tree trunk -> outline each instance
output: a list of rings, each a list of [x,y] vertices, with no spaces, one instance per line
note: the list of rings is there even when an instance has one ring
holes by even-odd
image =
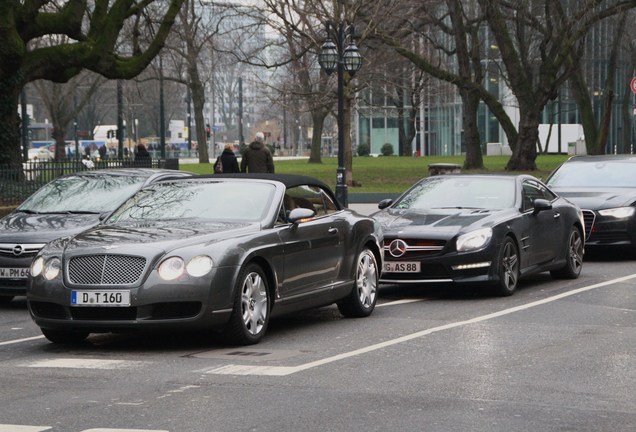
[[[22,88],[22,84],[16,86],[16,79],[11,77],[0,80],[0,164],[8,164],[12,167],[20,167],[21,162],[20,141],[21,143],[20,127],[21,121],[18,112],[19,96]]]
[[[536,145],[538,138],[539,119],[540,115],[539,111],[533,108],[523,107],[524,104],[520,104],[520,116],[518,137],[514,147],[512,155],[506,166],[506,170],[515,171],[532,171],[536,170],[536,162],[537,152]]]
[[[66,134],[66,128],[62,126],[58,126],[53,129],[52,133],[52,137],[55,142],[55,161],[62,161],[66,160],[66,144],[65,140]]]
[[[194,111],[195,125],[198,148],[198,153],[199,163],[209,163],[209,159],[206,129],[206,123],[203,116],[204,105],[205,103],[204,87],[200,79],[197,67],[192,67],[189,72],[190,76],[190,87]]]
[[[324,120],[329,112],[317,109],[312,111],[312,120],[313,132],[311,144],[311,149],[310,154],[309,163],[322,163],[321,159],[322,143],[322,135]]]
[[[409,112],[408,123],[404,126],[406,130],[405,132],[404,155],[407,156],[411,156],[413,151],[412,148],[412,142],[416,135],[416,130],[415,123],[417,116],[417,109],[418,107],[413,103]]]
[[[465,169],[479,169],[483,168],[483,161],[480,138],[477,122],[477,114],[480,100],[476,92],[460,90],[460,94],[462,99],[463,105],[462,110],[464,130],[464,138],[466,146],[466,155],[463,167]]]

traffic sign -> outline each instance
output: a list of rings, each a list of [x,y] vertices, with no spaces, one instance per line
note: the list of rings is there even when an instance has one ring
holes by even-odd
[[[631,81],[630,87],[632,91],[632,92],[636,94],[636,77],[633,77]]]

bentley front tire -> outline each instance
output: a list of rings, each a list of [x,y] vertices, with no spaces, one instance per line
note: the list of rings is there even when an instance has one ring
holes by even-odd
[[[230,343],[240,345],[249,345],[258,343],[264,335],[268,327],[270,311],[270,302],[267,279],[262,269],[259,265],[253,263],[248,265],[240,272],[235,289],[235,295],[232,313],[225,333]]]
[[[58,344],[78,344],[82,342],[87,338],[89,334],[88,332],[80,331],[55,330],[51,329],[41,329],[43,334],[50,342]]]
[[[0,296],[0,304],[6,304],[12,301],[14,297],[15,296]]]

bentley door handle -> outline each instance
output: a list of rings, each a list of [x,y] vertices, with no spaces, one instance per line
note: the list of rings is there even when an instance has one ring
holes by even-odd
[[[332,227],[331,226],[328,230],[328,233],[334,235],[332,234],[337,234],[338,232],[338,228]]]

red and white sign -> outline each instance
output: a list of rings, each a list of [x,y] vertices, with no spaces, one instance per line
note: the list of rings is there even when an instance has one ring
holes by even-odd
[[[636,77],[632,78],[630,85],[632,92],[636,94]]]

